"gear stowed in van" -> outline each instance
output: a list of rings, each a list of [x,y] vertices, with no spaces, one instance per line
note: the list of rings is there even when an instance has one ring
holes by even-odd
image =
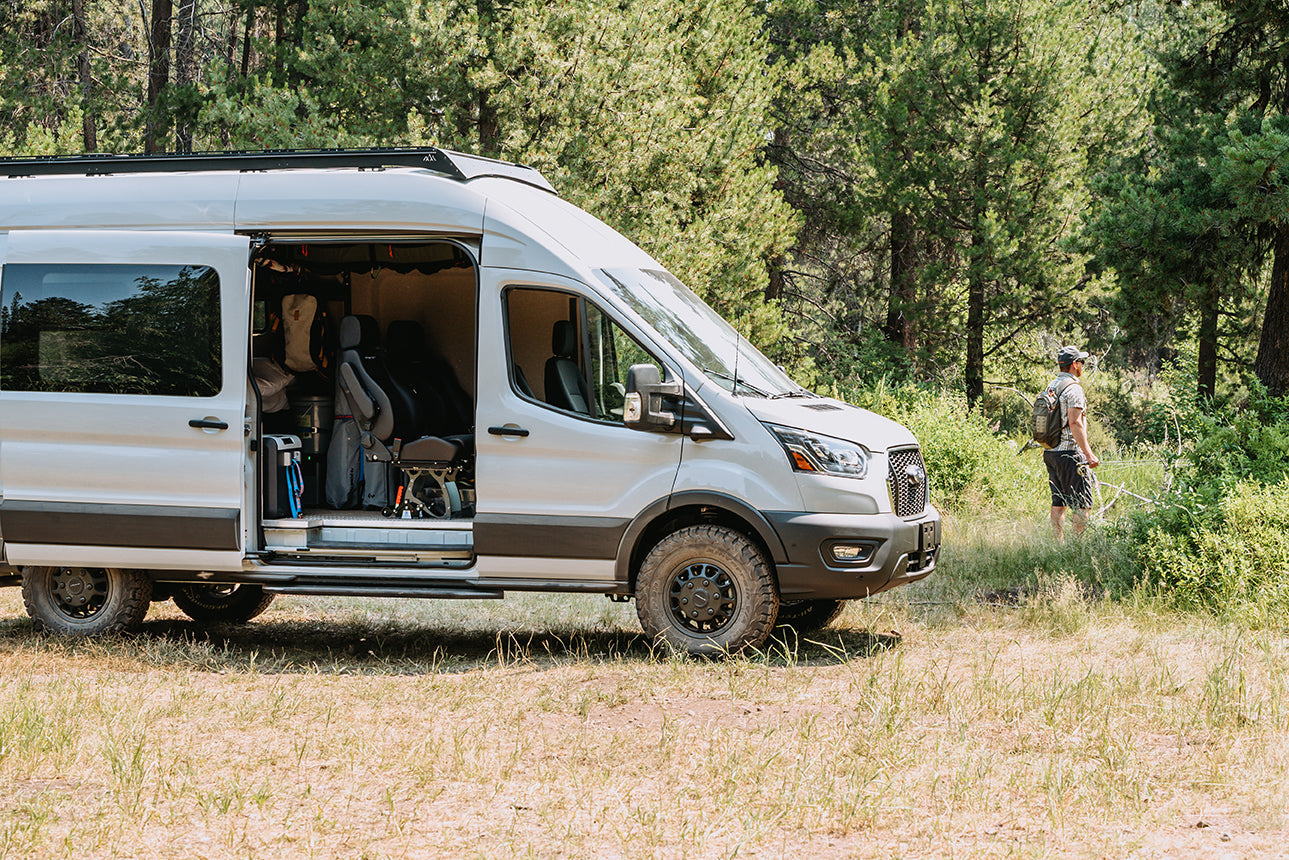
[[[845,603],[926,577],[939,561],[940,529],[916,438],[896,422],[802,389],[645,252],[602,222],[561,199],[539,172],[521,165],[425,149],[0,159],[0,480],[0,558],[38,628],[83,636],[127,629],[141,622],[151,601],[171,598],[200,622],[247,622],[279,594],[498,599],[510,591],[588,592],[633,601],[647,636],[689,653],[724,653],[761,645],[779,624],[806,631],[831,622]]]

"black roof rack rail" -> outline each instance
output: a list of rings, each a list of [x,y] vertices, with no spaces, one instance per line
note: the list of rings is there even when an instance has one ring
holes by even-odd
[[[468,177],[451,158],[456,153],[431,147],[241,151],[182,153],[128,154],[96,154],[0,158],[0,174],[10,177],[64,175],[99,175],[154,172],[259,171],[298,168],[323,168],[338,167],[379,168],[393,166],[421,167],[462,181]],[[487,161],[510,169],[526,167],[464,155],[469,161]]]

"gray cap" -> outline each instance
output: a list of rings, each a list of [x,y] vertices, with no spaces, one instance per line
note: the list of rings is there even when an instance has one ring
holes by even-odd
[[[1081,350],[1073,346],[1064,346],[1057,352],[1057,363],[1062,366],[1073,363],[1075,361],[1084,361],[1089,357],[1089,353]]]

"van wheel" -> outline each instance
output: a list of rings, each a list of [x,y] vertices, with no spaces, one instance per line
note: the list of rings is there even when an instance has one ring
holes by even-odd
[[[93,636],[129,632],[141,622],[149,608],[152,582],[146,572],[136,570],[70,567],[30,567],[23,570],[22,593],[25,606],[36,630],[72,636]]]
[[[203,624],[239,624],[244,623],[262,614],[274,600],[275,595],[264,591],[262,586],[255,584],[191,584],[176,586],[173,596],[174,603],[193,620]]]
[[[806,600],[786,601],[781,603],[777,620],[777,630],[782,631],[790,628],[800,634],[814,632],[828,626],[844,611],[847,601],[838,599],[810,599]]]
[[[654,641],[664,643],[692,655],[715,655],[732,653],[762,644],[774,628],[779,602],[770,566],[759,548],[744,535],[728,527],[704,525],[683,528],[667,536],[648,553],[640,570],[636,590],[637,615],[645,632]]]

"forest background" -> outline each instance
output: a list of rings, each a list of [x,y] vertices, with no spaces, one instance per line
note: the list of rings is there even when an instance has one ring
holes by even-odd
[[[1095,576],[1108,587],[1157,588],[1186,603],[1267,610],[1289,604],[1289,552],[1282,547],[1289,499],[1289,162],[1289,9],[1274,0],[762,0],[467,0],[0,0],[0,153],[11,155],[433,145],[534,165],[562,192],[639,243],[805,384],[909,422],[923,442],[937,502],[951,514],[1025,508],[1042,518],[1047,504],[1038,456],[1023,451],[1030,400],[1051,378],[1057,346],[1077,343],[1097,356],[1087,377],[1096,446],[1110,464],[1145,465],[1119,477],[1144,503],[1107,523]]]

